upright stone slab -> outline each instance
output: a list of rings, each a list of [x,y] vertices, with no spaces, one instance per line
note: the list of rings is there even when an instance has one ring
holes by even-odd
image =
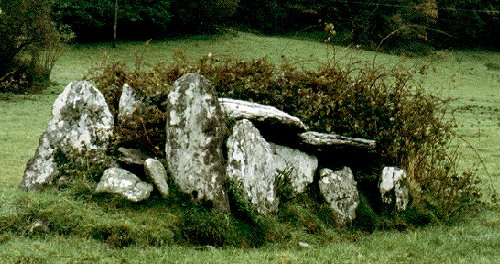
[[[137,97],[135,90],[127,84],[124,84],[121,95],[119,100],[118,115],[118,123],[122,122],[124,118],[125,118],[132,115],[141,104],[138,98]]]
[[[24,190],[36,190],[51,182],[58,172],[57,165],[54,160],[54,156],[58,150],[65,154],[70,154],[73,150],[80,151],[95,149],[105,151],[109,143],[109,139],[113,133],[114,122],[103,95],[91,83],[84,81],[77,81],[68,84],[64,90],[55,101],[52,110],[52,118],[49,123],[46,132],[43,133],[40,139],[40,144],[34,156],[28,163],[21,183],[20,188]]]
[[[278,170],[290,172],[289,176],[291,181],[292,187],[294,188],[295,192],[300,193],[304,192],[307,185],[313,182],[314,176],[318,167],[318,159],[314,156],[308,154],[299,150],[290,148],[283,146],[270,143],[272,149],[275,156],[274,161]]]
[[[381,182],[380,180],[379,188],[382,198],[382,202],[389,204],[393,204],[394,202],[397,211],[402,211],[406,209],[408,203],[409,197],[409,193],[405,183],[407,175],[406,176],[406,171],[395,167],[384,167],[382,173]]]
[[[324,169],[320,170],[320,178],[319,185],[320,191],[323,196],[335,213],[335,218],[337,225],[344,226],[352,222],[356,216],[355,212],[357,207],[359,204],[359,197],[354,178],[351,170],[349,167],[345,167],[341,170],[337,171],[333,171],[329,169]]]
[[[167,181],[167,175],[168,177],[166,170],[161,162],[155,159],[148,158],[144,163],[144,169],[146,174],[149,178],[155,185],[157,189],[163,197],[167,197],[169,193],[169,187]]]
[[[190,73],[183,76],[174,83],[174,89],[168,94],[166,137],[166,154],[168,169],[181,190],[192,195],[193,199],[213,201],[215,207],[222,211],[229,211],[229,204],[227,196],[223,189],[223,183],[225,179],[225,163],[222,153],[222,147],[227,129],[225,118],[209,81],[199,74]]]
[[[274,160],[274,156],[271,147],[260,134],[260,133],[249,120],[244,119],[236,122],[233,128],[233,134],[227,139],[228,158],[227,173],[228,177],[236,183],[238,187],[242,189],[245,196],[255,207],[258,212],[262,214],[269,214],[277,212],[278,206],[278,199],[277,199],[274,186],[277,173],[277,169]]]

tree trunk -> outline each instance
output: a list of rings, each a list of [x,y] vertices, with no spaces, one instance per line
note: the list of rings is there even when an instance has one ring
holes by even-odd
[[[117,30],[117,23],[118,5],[118,0],[115,0],[114,20],[113,31],[113,42],[112,47],[115,48],[116,48],[116,44]]]

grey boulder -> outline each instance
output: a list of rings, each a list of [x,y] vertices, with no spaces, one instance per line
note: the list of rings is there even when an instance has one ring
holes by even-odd
[[[154,187],[150,184],[142,181],[134,174],[130,172],[120,168],[112,168],[105,170],[96,188],[95,193],[108,193],[120,195],[122,197],[134,202],[139,202],[148,199]]]

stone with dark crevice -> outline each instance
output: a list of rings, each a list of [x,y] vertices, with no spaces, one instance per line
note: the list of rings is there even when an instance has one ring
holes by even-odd
[[[118,150],[119,156],[117,157],[118,161],[119,161],[127,165],[134,165],[143,166],[146,159],[151,158],[145,153],[138,149],[129,149],[121,147]]]

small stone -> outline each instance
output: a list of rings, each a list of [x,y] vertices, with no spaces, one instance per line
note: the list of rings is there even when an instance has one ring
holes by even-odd
[[[148,157],[146,154],[141,151],[137,149],[128,149],[121,147],[118,150],[119,155],[118,160],[126,164],[131,165],[138,165],[143,166],[145,161]]]
[[[395,203],[396,210],[399,212],[405,210],[408,204],[409,198],[409,193],[408,189],[405,184],[407,176],[406,171],[395,167],[384,167],[382,173],[381,182],[380,180],[379,189],[382,197],[382,201],[387,204]],[[393,199],[393,194],[395,199]]]
[[[279,123],[290,128],[294,128],[298,131],[303,131],[307,130],[307,127],[298,117],[292,116],[272,106],[264,105],[252,102],[227,98],[219,98],[219,101],[223,109],[230,119],[236,120],[247,119],[253,122]]]
[[[165,199],[168,196],[169,192],[169,187],[167,181],[167,172],[162,163],[158,160],[149,158],[145,161],[144,166],[144,167],[146,174],[149,178],[153,182],[160,193]]]
[[[35,220],[29,227],[28,232],[29,234],[33,234],[37,233],[39,234],[41,233],[46,234],[50,233],[50,228],[48,224],[40,220]]]
[[[111,168],[104,171],[104,172],[102,177],[96,188],[96,193],[106,193],[117,194],[131,201],[138,202],[148,199],[154,187],[149,183],[143,182],[134,174],[128,171],[124,170],[120,168]]]
[[[356,216],[356,209],[359,204],[359,197],[354,178],[351,170],[349,167],[345,167],[341,170],[337,171],[333,171],[327,168],[320,170],[320,176],[319,187],[322,195],[333,210],[335,214],[334,216],[338,226],[345,226],[353,221]]]
[[[127,84],[124,84],[121,95],[119,100],[118,115],[118,122],[122,122],[123,119],[132,115],[137,109],[141,104],[138,98],[137,97],[135,90]]]
[[[298,242],[298,246],[302,248],[310,248],[311,247],[310,244],[309,244],[305,242]]]

